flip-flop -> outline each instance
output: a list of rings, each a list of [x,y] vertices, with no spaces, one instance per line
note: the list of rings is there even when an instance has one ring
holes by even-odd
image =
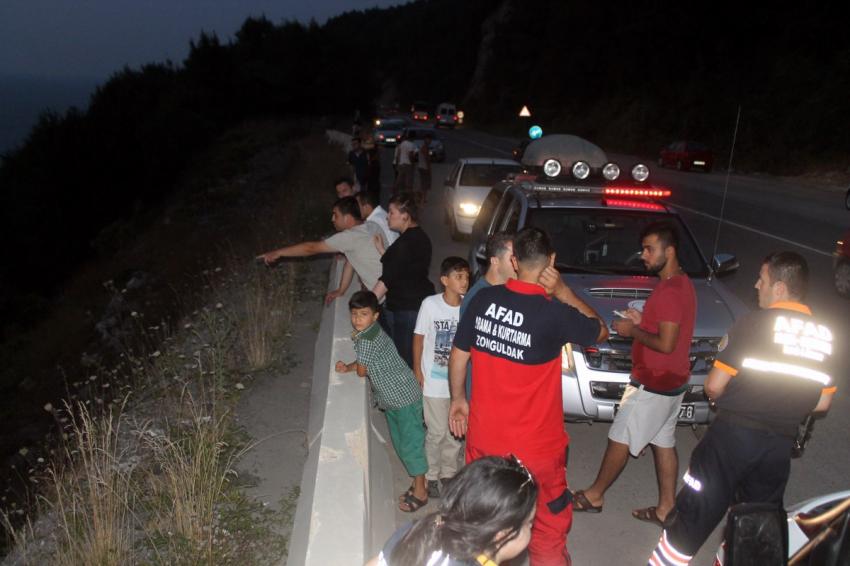
[[[419,499],[412,494],[408,493],[405,493],[403,501],[399,504],[399,508],[402,512],[411,513],[415,512],[423,507],[428,503],[428,499],[422,500]],[[405,504],[407,508],[403,507]]]
[[[645,508],[632,510],[632,516],[636,519],[645,522],[651,523],[663,528],[665,523],[657,515],[655,506]]]
[[[577,512],[598,513],[602,512],[603,507],[602,505],[596,506],[593,505],[586,496],[583,490],[579,490],[572,492],[573,511]]]
[[[398,501],[399,503],[403,503],[408,495],[413,495],[414,493],[414,487],[412,484],[407,490],[398,497]]]

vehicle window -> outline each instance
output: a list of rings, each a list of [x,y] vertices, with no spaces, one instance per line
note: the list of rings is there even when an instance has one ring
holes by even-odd
[[[498,190],[491,190],[483,201],[479,212],[473,227],[473,233],[478,234],[488,232],[489,227],[494,216],[494,213],[501,199],[503,193]]]
[[[404,123],[400,121],[392,120],[393,121],[387,120],[383,120],[381,124],[378,128],[380,130],[402,130]]]
[[[687,144],[688,150],[693,152],[700,151],[706,151],[708,148],[704,144],[696,142],[691,142]]]
[[[707,277],[708,268],[690,234],[675,214],[645,214],[629,211],[574,209],[530,209],[526,225],[544,229],[550,237],[556,249],[556,262],[582,268],[631,274],[646,274],[645,266],[640,259],[640,234],[644,227],[652,221],[667,220],[677,226],[680,237],[679,261],[684,271],[693,277]]]
[[[448,183],[453,186],[456,185],[457,180],[459,172],[462,166],[459,161],[453,168],[451,173],[448,178]]]
[[[519,223],[519,218],[521,210],[520,202],[516,199],[509,208],[504,221],[501,227],[502,232],[503,231],[514,233],[517,231]]]
[[[467,164],[464,168],[461,177],[460,184],[467,186],[483,186],[490,187],[507,177],[508,173],[519,172],[523,169],[516,165],[473,164]]]
[[[496,210],[491,224],[488,228],[488,234],[500,230],[507,212],[515,199],[514,195],[509,192],[505,192],[503,197]]]

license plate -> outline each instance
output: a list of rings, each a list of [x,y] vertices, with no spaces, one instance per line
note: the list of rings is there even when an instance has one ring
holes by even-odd
[[[703,166],[705,165],[705,161],[694,161],[694,165],[697,166]]]
[[[678,418],[679,421],[683,421],[690,422],[694,420],[695,409],[693,404],[682,404],[680,407]],[[620,404],[614,404],[614,416],[616,416],[619,410]]]

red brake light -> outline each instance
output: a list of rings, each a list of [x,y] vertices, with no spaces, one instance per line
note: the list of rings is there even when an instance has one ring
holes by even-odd
[[[594,347],[588,347],[584,348],[585,353],[591,354],[595,354],[599,352],[598,348]]]
[[[667,197],[671,196],[671,191],[668,189],[653,189],[631,188],[626,188],[608,187],[604,189],[604,195],[628,196],[651,197],[659,198],[660,197]]]
[[[629,208],[648,210],[663,211],[667,210],[662,205],[655,203],[622,199],[613,199],[605,198],[604,203],[608,206],[615,206]]]

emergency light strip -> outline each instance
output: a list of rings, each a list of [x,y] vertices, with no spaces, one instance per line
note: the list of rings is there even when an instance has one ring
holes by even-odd
[[[822,372],[808,368],[800,366],[778,362],[774,362],[750,358],[746,358],[741,365],[745,368],[752,369],[765,372],[776,373],[798,377],[818,382],[825,386],[829,385],[832,380],[830,376]]]
[[[603,190],[605,195],[625,196],[637,196],[662,198],[671,196],[671,191],[668,189],[654,189],[632,188],[627,188],[607,187]]]

